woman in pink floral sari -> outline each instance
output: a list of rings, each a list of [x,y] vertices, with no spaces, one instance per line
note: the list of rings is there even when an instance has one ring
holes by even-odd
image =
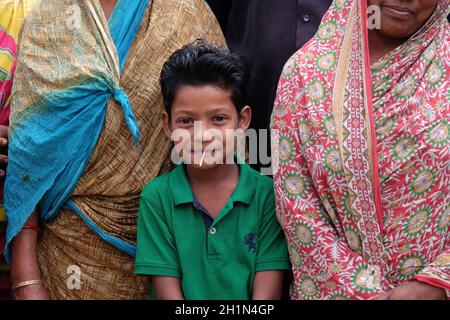
[[[288,240],[294,277],[291,293],[293,299],[445,299],[450,287],[450,239],[449,234],[450,202],[450,26],[446,19],[449,12],[449,0],[336,0],[325,16],[315,37],[288,61],[280,81],[272,122],[273,136],[273,154],[278,217]],[[381,16],[381,29],[368,30],[368,22],[376,24],[377,16],[368,15],[367,4],[379,6]]]

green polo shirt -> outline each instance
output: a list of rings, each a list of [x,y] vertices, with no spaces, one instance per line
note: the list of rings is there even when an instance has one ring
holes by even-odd
[[[240,178],[233,194],[216,218],[212,219],[195,199],[184,169],[183,163],[169,173],[157,178],[145,187],[141,195],[138,221],[137,252],[135,267],[136,274],[143,275],[177,277],[181,278],[184,297],[191,300],[196,299],[214,300],[219,299],[251,299],[255,272],[273,270],[289,270],[290,266],[288,253],[284,235],[275,215],[273,181],[269,178],[260,174],[245,164],[240,164]]]

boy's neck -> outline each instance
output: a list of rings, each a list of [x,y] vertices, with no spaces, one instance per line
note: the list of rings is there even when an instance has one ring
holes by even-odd
[[[203,185],[216,185],[221,184],[228,180],[235,180],[237,176],[239,180],[239,168],[237,164],[223,164],[210,169],[198,169],[193,167],[189,165],[186,165],[186,173],[190,183],[196,185],[200,184]]]

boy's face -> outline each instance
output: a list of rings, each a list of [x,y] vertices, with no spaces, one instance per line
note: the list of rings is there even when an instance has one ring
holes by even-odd
[[[164,125],[167,133],[175,143],[178,152],[182,157],[185,163],[199,169],[209,169],[226,162],[227,158],[232,160],[235,148],[235,133],[237,129],[247,130],[251,119],[251,111],[248,106],[244,107],[239,114],[231,98],[231,91],[210,85],[198,86],[184,85],[177,90],[171,110],[171,118],[167,113],[163,114]]]

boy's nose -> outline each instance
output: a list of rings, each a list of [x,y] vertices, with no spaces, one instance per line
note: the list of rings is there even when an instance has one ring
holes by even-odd
[[[194,131],[194,141],[197,142],[210,142],[216,139],[220,139],[222,134],[221,131],[211,126],[209,126],[204,122],[200,122],[195,124]]]

